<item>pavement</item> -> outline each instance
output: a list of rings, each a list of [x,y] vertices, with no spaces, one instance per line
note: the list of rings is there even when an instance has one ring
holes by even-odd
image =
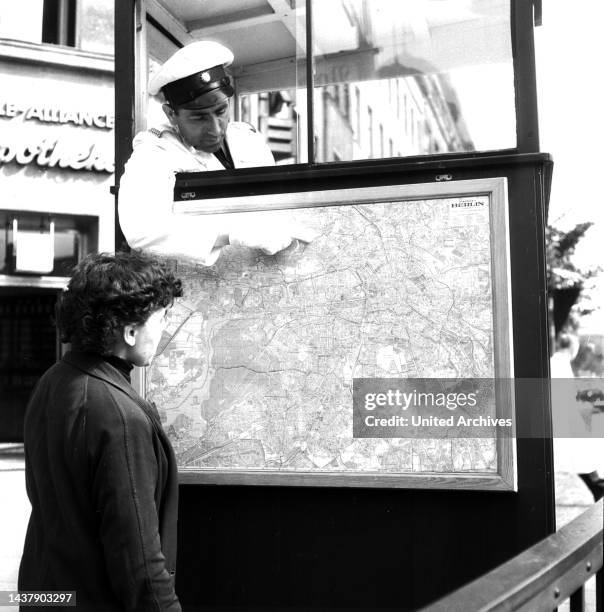
[[[2,500],[0,507],[0,591],[16,590],[18,571],[27,525],[31,509],[25,487],[23,444],[0,444],[0,493]],[[18,606],[10,606],[1,608],[7,612],[18,612]]]
[[[0,590],[16,590],[18,570],[27,525],[31,509],[25,488],[23,444],[0,444],[0,493],[2,497],[2,503],[0,507]],[[555,480],[556,490],[556,512],[558,529],[586,510],[593,501],[591,494],[576,474],[565,472],[557,472]],[[588,585],[586,595],[587,611],[595,610],[593,586]],[[17,612],[17,608],[5,607],[2,612]]]

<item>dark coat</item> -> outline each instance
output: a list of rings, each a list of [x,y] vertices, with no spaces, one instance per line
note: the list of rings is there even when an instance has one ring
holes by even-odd
[[[77,610],[165,610],[176,612],[181,609],[174,590],[178,485],[174,452],[164,432],[156,409],[138,395],[121,372],[99,356],[70,352],[43,375],[31,397],[25,419],[26,488],[32,507],[19,574],[19,590],[55,590],[76,591]]]

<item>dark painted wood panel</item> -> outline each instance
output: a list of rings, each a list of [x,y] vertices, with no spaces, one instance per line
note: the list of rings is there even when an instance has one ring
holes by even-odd
[[[216,609],[376,609],[415,609],[449,592],[494,567],[553,532],[554,524],[551,442],[545,437],[549,431],[549,403],[543,393],[516,397],[519,432],[534,437],[517,441],[519,493],[331,489],[181,485],[179,560],[176,586],[186,608],[193,610],[202,604]],[[548,374],[547,323],[543,245],[543,170],[547,157],[531,157],[523,162],[443,168],[457,180],[507,175],[510,201],[512,288],[516,376],[538,378]],[[328,171],[312,174],[312,189],[433,181],[434,170],[366,174],[359,178],[330,176]],[[296,189],[306,179],[296,176]],[[230,192],[248,188],[234,185]],[[264,192],[275,190],[264,183]]]

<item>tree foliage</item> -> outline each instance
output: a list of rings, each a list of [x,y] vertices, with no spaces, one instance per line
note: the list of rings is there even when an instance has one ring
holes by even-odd
[[[561,289],[583,289],[585,280],[596,275],[598,271],[596,267],[585,270],[577,268],[572,259],[576,246],[593,223],[588,222],[577,225],[569,231],[564,231],[548,225],[546,229],[546,249],[548,272],[548,286],[550,290]]]
[[[589,296],[591,285],[587,281],[595,276],[601,271],[600,267],[595,265],[587,268],[578,268],[573,261],[573,256],[577,245],[594,223],[586,222],[577,225],[569,231],[565,231],[548,224],[546,230],[546,254],[548,291],[550,296],[553,300],[554,316],[557,331],[566,325],[577,327],[578,322],[577,317],[588,314],[596,309]]]

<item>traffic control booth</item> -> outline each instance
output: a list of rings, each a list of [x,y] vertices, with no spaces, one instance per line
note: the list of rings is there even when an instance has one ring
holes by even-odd
[[[248,122],[265,137],[275,159],[275,166],[177,175],[173,210],[184,215],[232,214],[267,215],[275,222],[298,222],[314,230],[316,238],[271,256],[239,247],[226,247],[212,267],[172,261],[185,283],[185,299],[175,306],[161,354],[137,378],[140,391],[155,402],[178,457],[180,482],[179,547],[176,588],[186,610],[417,609],[485,573],[555,530],[544,232],[552,162],[539,148],[532,30],[541,20],[541,3],[524,0],[429,0],[419,3],[393,3],[380,0],[254,0],[224,1],[124,0],[116,3],[116,176],[120,177],[134,134],[162,116],[160,104],[146,93],[149,76],[178,48],[196,40],[217,40],[234,51],[231,69],[236,91],[230,109],[232,120]],[[513,382],[533,381],[521,390]]]

